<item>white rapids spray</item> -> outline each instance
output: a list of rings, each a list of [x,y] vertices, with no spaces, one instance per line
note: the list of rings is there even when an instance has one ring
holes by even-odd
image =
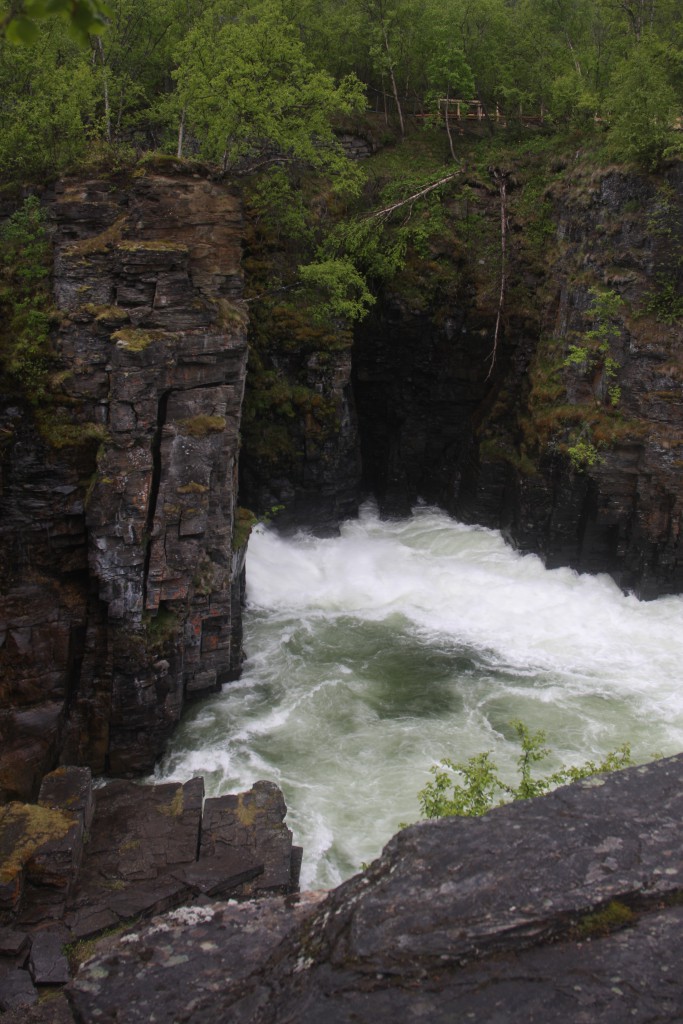
[[[203,774],[210,796],[249,787],[260,778],[280,784],[288,805],[287,821],[304,850],[303,887],[335,885],[376,855],[400,824],[418,817],[417,791],[429,780],[429,766],[446,755],[459,760],[488,749],[503,773],[511,774],[518,751],[511,722],[517,719],[545,732],[556,757],[541,769],[598,757],[628,741],[637,759],[683,751],[683,664],[682,597],[643,603],[622,594],[610,578],[581,576],[568,569],[545,570],[538,557],[514,553],[495,531],[462,525],[427,507],[401,522],[382,522],[369,506],[357,520],[344,523],[340,537],[320,540],[303,534],[287,540],[259,527],[250,540],[245,644],[248,656],[241,679],[188,712],[156,777],[182,779]]]

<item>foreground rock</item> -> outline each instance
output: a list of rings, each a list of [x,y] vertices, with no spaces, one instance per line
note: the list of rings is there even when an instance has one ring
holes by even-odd
[[[84,955],[84,942],[137,920],[184,905],[192,916],[199,908],[205,913],[215,897],[245,898],[290,894],[297,890],[301,851],[292,845],[292,834],[283,822],[286,809],[280,790],[273,783],[257,782],[249,792],[205,800],[203,779],[149,787],[119,780],[93,793],[87,769],[59,769],[44,781],[39,805],[10,804],[0,812],[0,1012],[37,1003],[38,995],[68,982],[72,964]]]
[[[338,1024],[409,1020],[499,1022],[679,1022],[683,998],[683,952],[681,948],[683,869],[683,756],[566,787],[545,798],[509,805],[478,819],[449,819],[410,827],[394,838],[367,872],[342,885],[320,902],[303,903],[280,898],[257,905],[218,904],[189,916],[178,913],[159,918],[146,930],[124,937],[110,953],[85,965],[68,992],[77,1022],[213,1022]]]

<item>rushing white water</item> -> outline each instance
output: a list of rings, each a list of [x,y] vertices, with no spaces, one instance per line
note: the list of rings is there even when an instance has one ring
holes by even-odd
[[[285,540],[260,527],[250,540],[245,644],[248,656],[241,679],[189,711],[156,777],[180,779],[203,774],[210,796],[249,787],[257,778],[271,779],[283,788],[289,809],[287,821],[304,850],[303,886],[334,885],[374,857],[400,824],[418,817],[417,791],[430,779],[428,767],[446,755],[459,760],[488,749],[503,773],[511,775],[518,752],[511,720],[521,719],[532,729],[544,729],[554,753],[542,770],[597,757],[628,741],[638,761],[683,750],[683,664],[682,597],[644,603],[623,595],[608,577],[580,576],[568,569],[545,570],[538,557],[514,553],[496,532],[460,524],[426,507],[402,522],[382,522],[368,507],[358,520],[345,523],[339,538],[319,539],[304,535]]]

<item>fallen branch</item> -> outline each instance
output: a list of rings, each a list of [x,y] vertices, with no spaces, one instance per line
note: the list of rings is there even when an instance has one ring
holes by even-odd
[[[489,372],[484,380],[489,381],[495,365],[506,292],[507,254],[506,238],[507,234],[507,180],[510,174],[497,168],[489,168],[494,182],[498,185],[500,198],[501,236],[501,265],[499,299],[494,334],[493,346],[489,357],[490,361]]]
[[[462,173],[462,168],[432,183],[405,199],[367,215],[364,219],[368,220],[373,219],[377,219],[388,216],[396,210],[414,202],[457,177]]]

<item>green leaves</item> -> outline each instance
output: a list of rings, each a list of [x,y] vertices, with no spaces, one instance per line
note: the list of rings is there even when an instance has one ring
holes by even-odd
[[[53,16],[60,17],[68,23],[72,36],[82,43],[87,43],[89,35],[104,32],[110,12],[108,6],[101,0],[23,0],[13,6],[12,10],[0,27],[9,42],[16,44],[34,44],[39,36],[38,21]]]
[[[22,206],[0,229],[0,356],[0,366],[12,378],[30,402],[37,404],[45,398],[49,362],[50,303],[47,282],[51,253],[40,203],[36,197],[29,197]]]
[[[522,721],[511,722],[522,750],[516,762],[520,780],[516,786],[510,786],[499,777],[496,763],[491,760],[490,752],[478,753],[464,762],[456,762],[446,758],[430,769],[434,777],[418,794],[422,817],[429,819],[450,816],[478,816],[511,800],[527,799],[548,793],[557,786],[581,780],[599,773],[621,769],[633,764],[629,746],[625,745],[607,754],[602,761],[585,761],[582,765],[565,767],[548,775],[535,777],[532,768],[551,753],[545,745],[544,731],[531,732]]]
[[[680,53],[669,53],[666,44],[650,35],[632,48],[617,66],[610,82],[607,100],[612,119],[608,146],[618,159],[635,161],[655,170],[664,158],[665,150],[675,142],[674,124],[681,111],[681,98],[673,84],[680,65]]]
[[[347,162],[331,128],[331,118],[338,113],[349,113],[364,106],[363,86],[351,75],[338,87],[327,72],[316,69],[308,59],[297,31],[284,15],[279,0],[262,0],[242,10],[235,4],[219,3],[208,9],[177,49],[178,68],[175,72],[179,107],[187,112],[188,123],[200,142],[203,155],[223,165],[224,171],[249,171],[271,164],[301,164],[328,171],[343,173]]]
[[[303,284],[313,288],[325,297],[319,305],[319,315],[323,318],[342,318],[350,321],[361,319],[375,300],[368,288],[365,280],[349,259],[337,258],[299,267],[299,274]]]

